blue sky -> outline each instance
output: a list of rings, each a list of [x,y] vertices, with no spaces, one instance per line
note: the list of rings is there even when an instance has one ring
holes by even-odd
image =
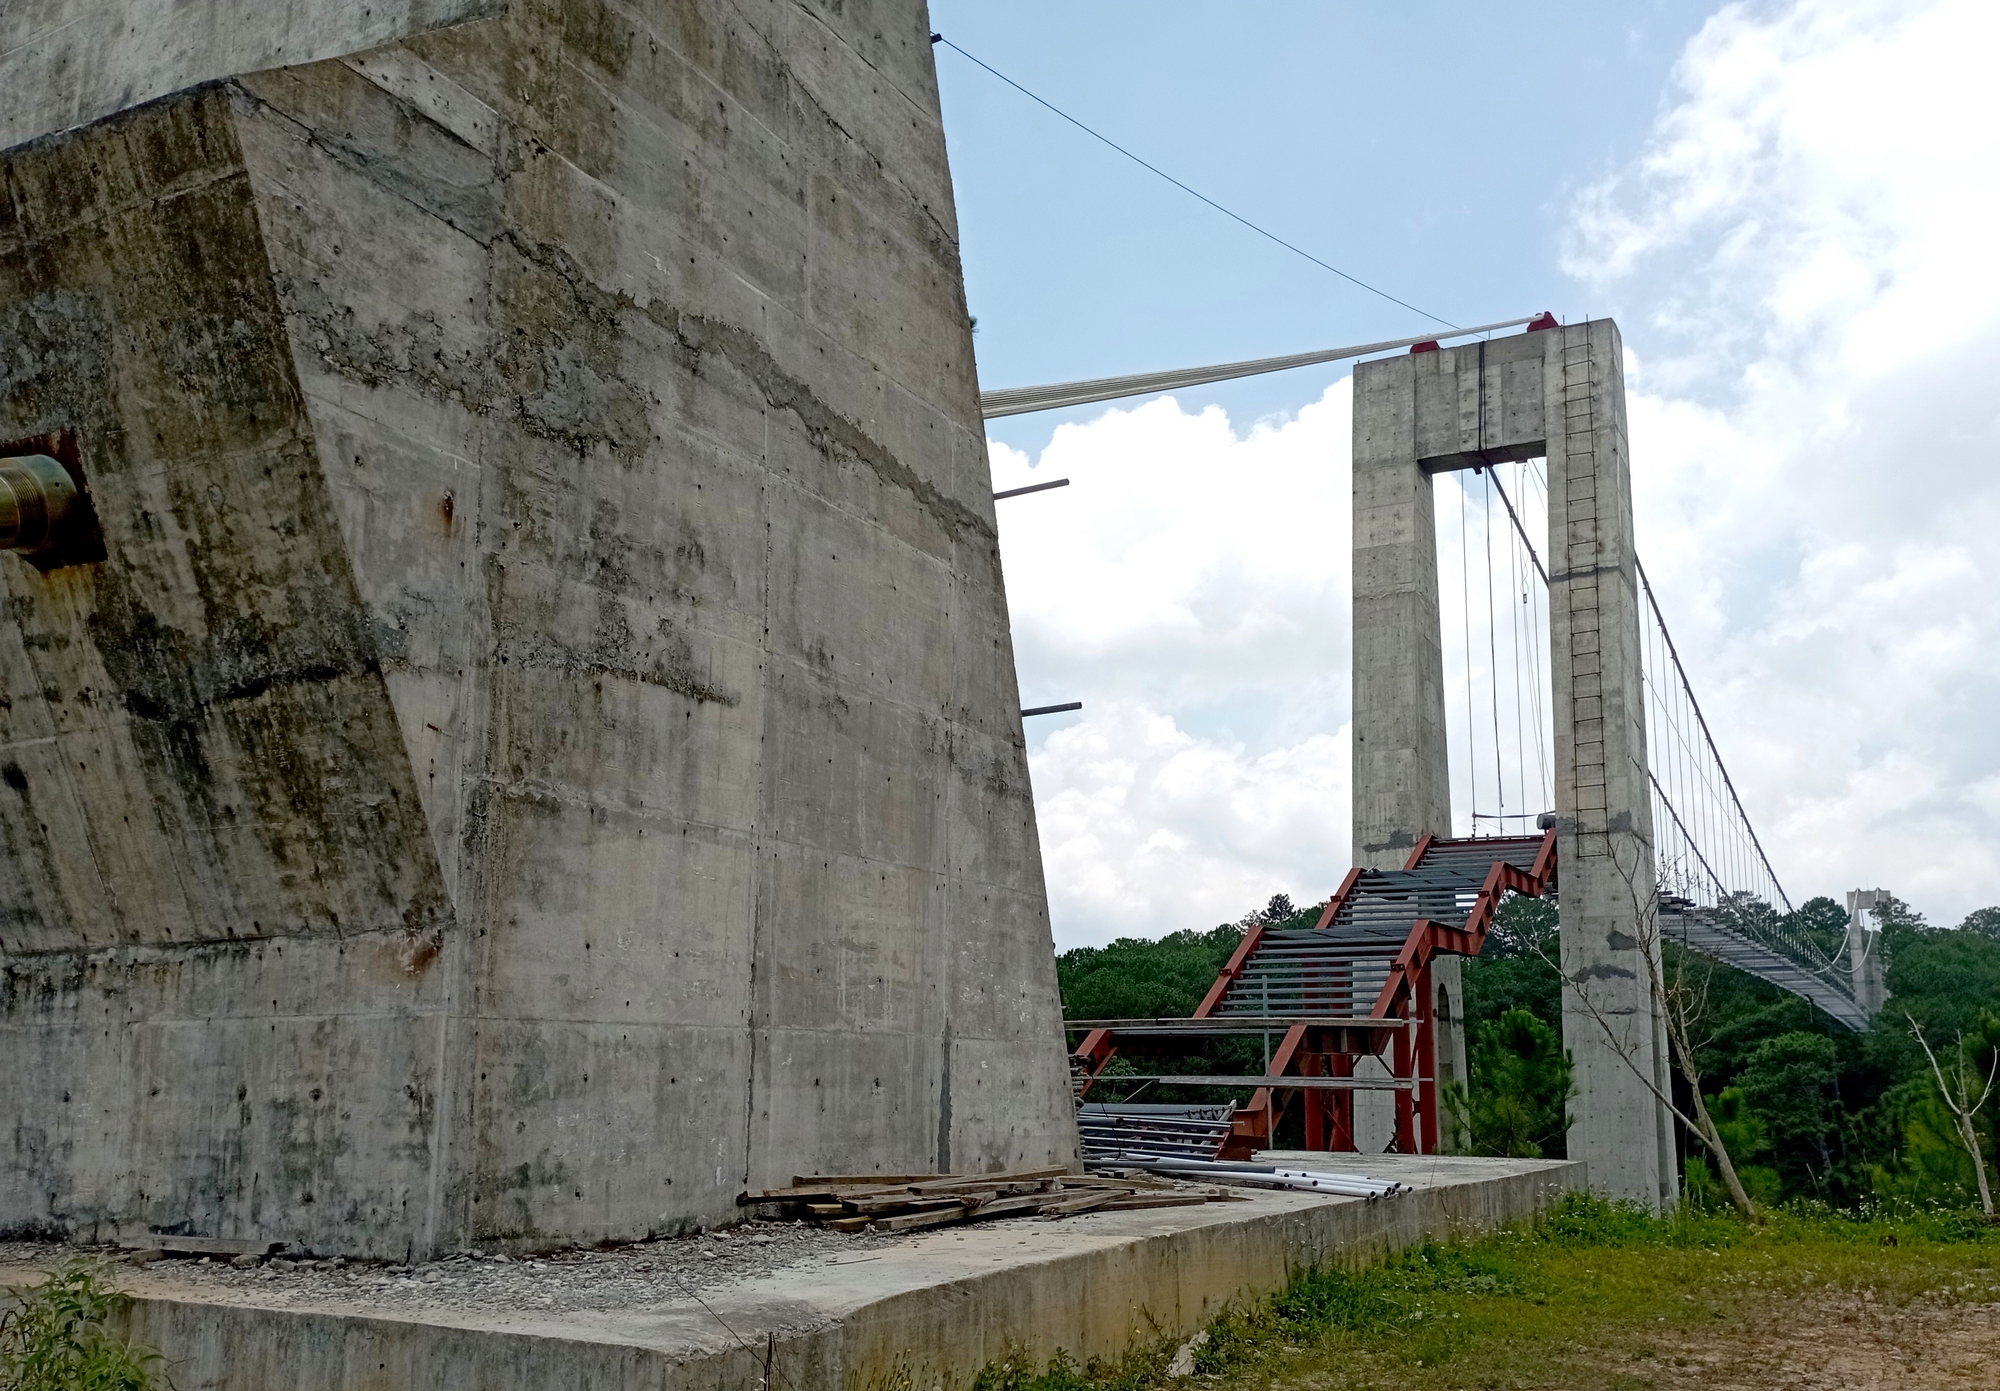
[[[940,3],[932,26],[997,68],[1221,202],[1368,282],[1462,324],[1532,313],[1617,317],[1625,335],[1638,544],[1739,786],[1793,899],[1880,884],[1946,923],[2000,895],[2000,569],[2000,417],[1989,366],[2000,354],[2000,259],[1991,255],[2000,137],[1986,100],[2000,11],[1986,0],[1770,0],[1749,4],[1412,6]],[[1322,897],[1347,868],[1348,369],[1329,366],[1154,398],[995,422],[990,434],[997,485],[1072,476],[1074,487],[1002,504],[1002,544],[1024,701],[1086,700],[1083,714],[1033,721],[1029,747],[1058,945],[1214,925],[1278,893]],[[940,46],[937,56],[982,385],[997,387],[1264,356],[1412,333],[1423,321],[1236,226]],[[1442,589],[1459,589],[1459,495],[1448,480],[1438,490]],[[1447,631],[1447,683],[1506,680],[1456,643]],[[1453,766],[1484,764],[1452,704]]]
[[[1226,206],[1358,278],[1455,323],[1487,322],[1552,308],[1567,317],[1608,310],[1599,296],[1562,273],[1556,251],[1577,188],[1631,156],[1657,113],[1670,65],[1713,7],[1691,3],[1382,6],[1307,4],[972,3],[942,0],[932,6],[933,28],[1064,110]],[[1404,335],[1429,321],[1352,285],[1242,228],[1050,114],[943,46],[936,53],[982,377],[990,385],[1015,385],[1275,354]],[[1181,394],[1190,408],[1216,401],[1241,420],[1297,406],[1311,372]],[[1037,449],[1068,412],[995,423],[994,438]]]

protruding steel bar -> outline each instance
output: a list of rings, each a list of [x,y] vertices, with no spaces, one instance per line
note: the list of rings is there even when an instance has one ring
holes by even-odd
[[[1065,478],[997,492],[993,495],[995,501],[1068,486],[1072,480]]]

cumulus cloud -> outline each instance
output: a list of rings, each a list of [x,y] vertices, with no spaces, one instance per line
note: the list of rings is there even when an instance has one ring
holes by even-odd
[[[1728,6],[1690,42],[1652,137],[1629,166],[1579,198],[1568,268],[1640,309],[1628,323],[1635,503],[1641,545],[1772,857],[1795,896],[1882,882],[1944,922],[2000,897],[2000,827],[1990,791],[2000,764],[1999,610],[1988,597],[2000,582],[2000,426],[1987,365],[2000,342],[2000,265],[1989,253],[2000,131],[1984,111],[1985,58],[2000,37],[2000,12],[1982,4],[1839,3],[1765,10]]]
[[[1230,921],[1278,892],[1321,897],[1344,871],[1348,850],[1349,392],[1344,378],[1293,416],[1237,432],[1219,409],[1189,415],[1170,397],[1059,429],[1037,459],[997,443],[991,452],[997,489],[1071,476],[1071,488],[1000,504],[1003,548],[1024,702],[1086,701],[1082,716],[1032,725],[1032,766],[1057,939],[1065,945]]]
[[[1563,262],[1571,274],[1619,304],[1627,339],[1635,503],[1641,550],[1745,800],[1793,898],[1881,883],[1947,923],[2000,894],[2000,545],[2000,417],[1989,364],[2000,359],[2000,258],[1990,254],[2000,130],[1985,108],[1986,67],[2000,42],[2000,7],[1960,1],[1806,0],[1786,6],[1725,6],[1686,47],[1650,136],[1628,163],[1578,196]],[[1189,415],[1169,398],[1061,428],[1038,458],[995,445],[996,487],[1072,475],[1072,489],[1001,505],[1003,544],[1025,701],[1086,700],[1082,719],[1030,734],[1056,935],[1063,944],[1213,925],[1281,891],[1318,898],[1348,860],[1349,386],[1343,379],[1291,417],[1239,430],[1216,409]],[[1447,608],[1455,578],[1452,532],[1440,548]],[[1458,495],[1441,479],[1440,526],[1449,533]]]
[[[1234,920],[1275,893],[1289,891],[1301,902],[1322,898],[1335,888],[1346,864],[1348,747],[1345,730],[1258,753],[1238,741],[1197,738],[1143,701],[1114,699],[1097,704],[1085,721],[1051,735],[1031,760],[1054,917],[1067,945],[1125,935],[1147,936]]]

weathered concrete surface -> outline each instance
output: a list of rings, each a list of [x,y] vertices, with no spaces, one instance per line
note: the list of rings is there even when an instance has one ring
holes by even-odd
[[[1588,1162],[1593,1184],[1609,1194],[1654,1206],[1672,1203],[1677,1190],[1670,1113],[1639,1080],[1636,1067],[1668,1092],[1666,1039],[1645,963],[1659,942],[1646,928],[1654,903],[1651,815],[1641,675],[1640,626],[1619,331],[1614,322],[1605,320],[1360,364],[1355,373],[1355,511],[1354,816],[1356,865],[1399,865],[1424,832],[1449,833],[1449,801],[1431,476],[1439,472],[1541,456],[1548,458],[1551,646],[1562,956],[1565,975],[1564,1038],[1577,1063],[1569,1153]],[[1364,1115],[1357,1100],[1357,1130],[1380,1134],[1382,1103]],[[1463,1075],[1462,1032],[1455,1028],[1451,1063]],[[1457,994],[1438,1004],[1462,1019]]]
[[[775,1337],[771,1385],[846,1391],[902,1385],[960,1391],[984,1365],[1019,1349],[1039,1362],[1063,1350],[1078,1358],[1119,1355],[1138,1344],[1193,1333],[1230,1302],[1273,1290],[1302,1266],[1362,1264],[1428,1237],[1466,1236],[1533,1215],[1584,1183],[1583,1165],[1572,1162],[1375,1156],[1367,1171],[1416,1184],[1416,1192],[1379,1202],[1271,1192],[1242,1203],[998,1223],[917,1235],[834,1268],[818,1261],[724,1290],[682,1290],[644,1308],[558,1315],[440,1312],[421,1321],[372,1309],[361,1300],[261,1308],[252,1295],[231,1303],[179,1283],[163,1265],[132,1273],[134,1335],[166,1350],[182,1391],[362,1391],[477,1385],[484,1391],[621,1388],[745,1391],[762,1386],[767,1339]]]
[[[1452,830],[1442,666],[1432,473],[1419,466],[1418,375],[1435,370],[1434,354],[1399,355],[1356,365],[1353,426],[1353,527],[1352,797],[1353,863],[1357,867],[1400,870],[1425,835],[1451,836]],[[1440,1081],[1467,1076],[1461,963],[1447,956],[1433,964],[1436,1063]],[[1363,1091],[1353,1097],[1356,1144],[1366,1153],[1380,1152],[1394,1139],[1393,1094]],[[1361,1075],[1389,1076],[1386,1063],[1365,1058],[1357,1069]]]
[[[1666,1033],[1657,990],[1659,939],[1642,668],[1640,596],[1634,547],[1621,337],[1614,321],[1600,320],[1550,331],[1543,390],[1552,427],[1548,439],[1550,635],[1566,1044],[1572,1052],[1579,1095],[1567,1152],[1588,1162],[1594,1185],[1608,1194],[1656,1208],[1672,1205],[1679,1193],[1672,1115],[1640,1079],[1649,1075],[1660,1096],[1672,1094]]]
[[[337,57],[375,47],[440,26],[505,12],[508,0],[322,0],[245,4],[224,0],[166,3],[161,0],[12,0],[0,9],[0,88],[8,97],[0,106],[0,149],[87,123],[196,84],[246,72]]]
[[[216,42],[130,88],[211,77],[266,40],[330,59],[204,84],[0,153],[0,443],[63,430],[77,439],[110,558],[44,575],[7,565],[0,704],[0,1059],[0,1226],[100,1236],[161,1226],[379,1256],[631,1236],[729,1217],[735,1192],[807,1170],[984,1168],[1074,1155],[1049,935],[941,126],[922,4],[527,0],[470,24],[438,5],[270,7],[216,2],[197,26]]]

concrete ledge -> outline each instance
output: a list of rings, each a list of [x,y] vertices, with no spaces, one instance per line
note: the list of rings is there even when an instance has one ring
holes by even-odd
[[[774,1349],[771,1385],[789,1391],[960,1390],[987,1364],[1019,1349],[1040,1362],[1062,1349],[1079,1358],[1117,1356],[1140,1342],[1192,1333],[1232,1301],[1275,1290],[1299,1267],[1362,1264],[1427,1238],[1470,1235],[1534,1215],[1584,1184],[1584,1165],[1574,1162],[1370,1156],[1344,1165],[1415,1184],[1414,1191],[1376,1202],[1286,1193],[1260,1194],[1247,1202],[1081,1216],[1060,1222],[1012,1221],[920,1234],[832,1266],[821,1259],[723,1290],[675,1292],[647,1307],[543,1316],[441,1311],[421,1319],[369,1309],[365,1298],[279,1306],[256,1302],[256,1290],[203,1291],[194,1299],[166,1266],[132,1271],[133,1335],[168,1352],[180,1391],[408,1391],[447,1386],[496,1391],[748,1391],[761,1385],[767,1345]]]

